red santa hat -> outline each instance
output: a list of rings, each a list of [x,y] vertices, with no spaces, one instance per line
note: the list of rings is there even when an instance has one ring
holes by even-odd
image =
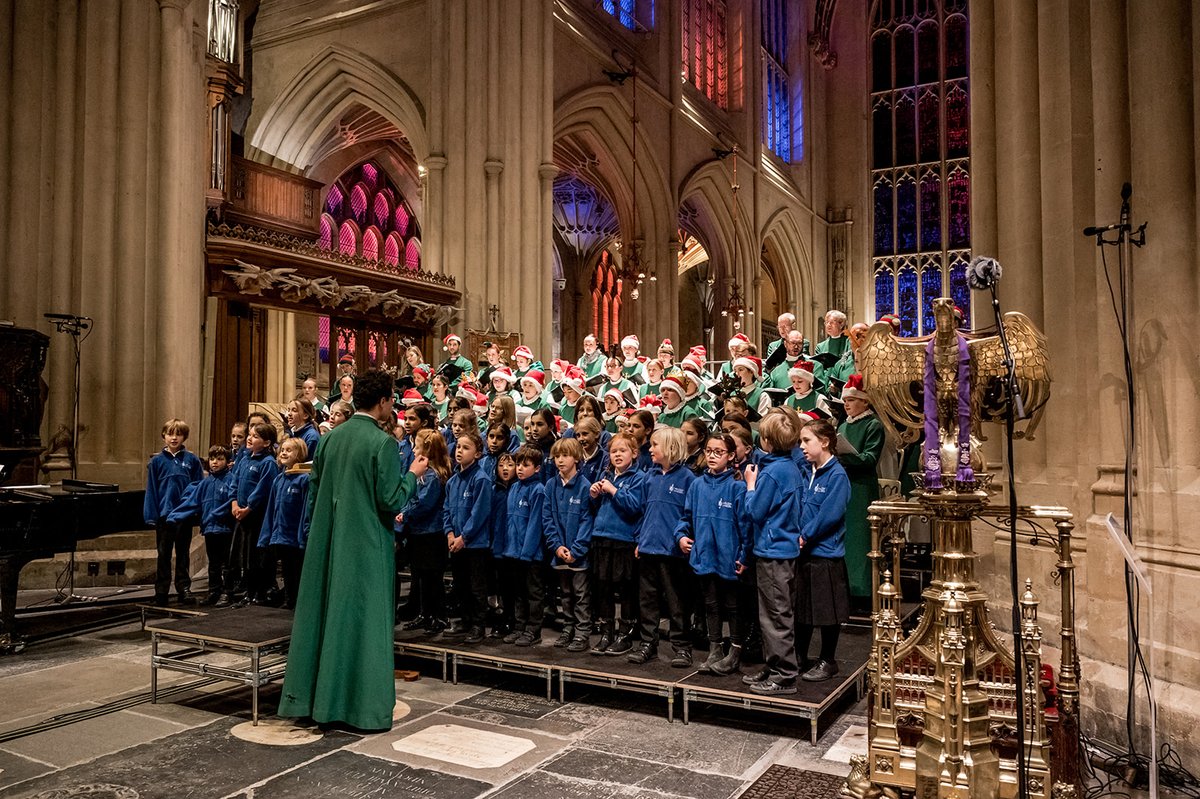
[[[749,338],[743,333],[740,332],[736,334],[729,340],[728,345],[729,349],[731,350],[737,347],[747,346],[751,343]]]
[[[348,353],[342,355],[339,359],[338,363],[340,364],[349,365],[354,364],[355,360],[353,356]]]
[[[569,365],[564,372],[564,377],[561,384],[565,388],[569,387],[578,394],[582,394],[585,392],[586,378],[586,374],[581,368],[576,365]]]
[[[407,389],[404,393],[401,399],[401,403],[406,407],[412,407],[427,401],[419,392],[414,389]]]
[[[639,408],[649,410],[656,416],[660,413],[663,407],[663,402],[657,395],[649,394],[641,398],[639,404]]]
[[[841,395],[842,400],[849,398],[858,398],[870,402],[870,395],[863,389],[863,375],[860,373],[855,373],[849,377],[843,388]]]
[[[802,422],[814,421],[821,420],[822,416],[812,411],[803,411],[798,411],[798,415]]]
[[[412,373],[414,377],[419,376],[428,381],[430,378],[430,369],[428,365],[424,364],[420,364],[413,368]]]
[[[626,401],[626,397],[619,389],[614,386],[606,390],[602,398],[602,402],[607,400],[610,397],[614,398],[617,402],[619,406],[624,406]]]
[[[661,353],[665,352],[674,355],[674,348],[670,338],[665,338],[660,344],[657,352]]]
[[[689,355],[694,356],[702,363],[707,359],[707,351],[705,345],[695,345],[689,349]]]
[[[793,367],[788,370],[789,379],[799,377],[803,379],[807,379],[811,385],[815,380],[813,363],[811,361],[799,360]]]
[[[551,367],[552,369],[556,368],[565,375],[566,371],[572,364],[568,361],[560,359],[555,359],[551,361]]]
[[[674,372],[664,377],[659,386],[660,395],[663,390],[670,390],[675,392],[679,397],[681,402],[687,398],[688,393],[684,376],[678,373]]]
[[[443,350],[448,352],[448,344],[452,341],[456,341],[461,347],[462,341],[461,337],[456,334],[452,333],[444,337],[443,342]]]
[[[732,368],[735,369],[740,366],[750,370],[755,380],[757,380],[761,377],[762,369],[762,360],[754,356],[743,356],[733,360]]]
[[[534,384],[539,391],[544,390],[545,384],[545,374],[537,369],[528,371],[521,379],[522,388],[526,382]]]
[[[632,347],[640,351],[640,339],[634,334],[629,334],[622,339],[620,344],[621,348]]]
[[[690,353],[683,358],[680,364],[681,368],[692,372],[698,375],[702,373],[703,367],[703,363],[701,359],[695,357],[695,353]]]
[[[533,354],[529,347],[520,344],[514,351],[512,357],[514,361],[518,358],[525,358],[531,361],[535,360]]]
[[[489,404],[486,395],[482,392],[472,387],[470,390],[470,396],[472,408],[477,415],[486,415]]]
[[[516,381],[515,375],[508,366],[502,365],[492,370],[490,376],[490,380],[503,379],[510,388]]]
[[[879,318],[878,322],[887,322],[892,328],[894,334],[899,334],[901,327],[901,321],[898,315],[889,313],[884,315]]]

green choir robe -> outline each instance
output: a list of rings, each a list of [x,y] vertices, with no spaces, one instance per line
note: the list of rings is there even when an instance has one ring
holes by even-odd
[[[817,354],[826,352],[840,356],[849,348],[849,337],[843,333],[840,337],[828,337],[819,342],[816,349]]]
[[[661,383],[646,383],[639,388],[639,398],[645,397],[649,395],[658,395]]]
[[[778,364],[770,373],[765,383],[766,387],[785,389],[791,389],[791,381],[788,373],[801,359],[799,355],[796,359],[792,360],[785,359],[782,363]]]
[[[440,402],[435,399],[431,403],[435,410],[436,416],[439,423],[447,418],[448,412],[449,397],[445,400]]]
[[[801,397],[794,393],[788,396],[785,402],[787,406],[800,411],[811,411],[817,408],[818,404],[821,399],[821,394],[814,389],[809,391],[807,395]]]
[[[665,407],[659,414],[656,421],[657,424],[675,428],[680,428],[686,419],[697,417],[697,413],[687,402],[683,402],[675,410],[667,410]]]
[[[573,426],[576,418],[576,405],[570,404],[565,397],[559,410],[558,414],[563,421]]]
[[[882,424],[873,412],[856,419],[843,422],[838,431],[858,452],[854,455],[837,455],[851,482],[851,496],[846,512],[845,556],[851,595],[865,597],[871,596],[871,569],[867,554],[870,550],[871,538],[867,517],[869,504],[880,497],[877,473],[877,464],[884,450],[885,432]]]
[[[601,351],[597,350],[591,357],[585,354],[578,359],[577,364],[584,372],[586,379],[590,379],[602,373],[604,369],[606,357]]]
[[[475,368],[472,362],[468,358],[461,354],[452,358],[448,358],[442,366],[449,364],[460,368],[463,374],[473,372]],[[455,389],[461,380],[461,375],[450,382],[450,388]]]
[[[633,383],[623,378],[616,383],[608,381],[600,385],[596,395],[598,399],[600,399],[602,404],[605,395],[611,388],[615,388],[624,394],[633,388]],[[636,395],[636,391],[632,392]]]
[[[322,438],[315,454],[308,494],[309,530],[286,671],[278,712],[282,717],[310,717],[319,723],[342,722],[364,730],[390,729],[395,702],[394,665],[394,517],[416,491],[415,476],[401,472],[396,440],[380,429],[372,417],[356,414]]]
[[[421,395],[426,402],[432,402],[432,386],[430,382],[427,382],[420,386],[415,386],[415,390]]]
[[[517,408],[528,408],[531,412],[548,406],[543,396],[540,394],[531,401],[525,399],[523,395],[515,399],[515,404]]]
[[[633,366],[622,366],[622,375],[625,380],[633,384],[641,385],[647,382],[647,377],[644,363],[640,359],[635,362]]]

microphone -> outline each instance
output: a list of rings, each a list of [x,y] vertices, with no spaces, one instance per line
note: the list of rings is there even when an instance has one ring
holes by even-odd
[[[1000,264],[993,258],[977,256],[969,263],[966,273],[968,283],[971,288],[977,290],[992,290],[1001,278],[1003,270]]]
[[[1104,226],[1090,226],[1083,229],[1083,235],[1087,237],[1095,236],[1110,231],[1129,227],[1124,223],[1116,223]]]
[[[43,316],[47,319],[59,321],[74,321],[82,318],[70,314],[48,313],[44,313]]]

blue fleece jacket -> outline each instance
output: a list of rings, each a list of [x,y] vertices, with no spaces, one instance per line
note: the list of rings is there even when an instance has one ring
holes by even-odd
[[[507,509],[507,498],[512,486],[493,480],[492,509],[489,520],[493,558],[505,557],[504,553],[508,548]]]
[[[400,465],[400,469],[402,474],[408,471],[414,459],[414,455],[413,442],[407,437],[398,442],[398,454]]]
[[[468,468],[454,474],[446,484],[444,507],[444,531],[463,537],[467,549],[486,549],[491,547],[489,517],[492,511],[493,482],[476,462]]]
[[[596,450],[592,457],[579,463],[578,468],[581,473],[589,484],[596,482],[603,478],[606,472],[609,468],[609,458],[607,450],[598,445]]]
[[[681,517],[688,490],[697,477],[681,462],[672,465],[666,472],[656,464],[644,473],[643,491],[644,495],[644,513],[636,535],[639,554],[648,555],[669,555],[683,557],[676,543],[675,529]]]
[[[754,531],[753,551],[756,556],[771,559],[793,559],[799,555],[800,518],[798,504],[804,480],[790,454],[763,453],[759,457],[757,482],[753,491],[747,491],[746,506]]]
[[[264,521],[259,533],[258,546],[280,545],[303,549],[306,543],[308,529],[307,506],[308,485],[310,476],[308,472],[280,472],[274,480],[264,514]]]
[[[656,467],[651,457],[649,444],[648,442],[640,448],[634,464],[634,468],[644,471],[650,470]]]
[[[444,524],[443,507],[445,487],[437,473],[429,468],[417,481],[417,490],[401,510],[404,521],[395,525],[396,532],[402,532],[408,535],[444,535]]]
[[[676,542],[685,537],[694,539],[689,559],[694,572],[699,575],[715,574],[723,580],[737,580],[736,563],[745,563],[750,538],[748,521],[745,516],[746,484],[736,480],[730,468],[719,474],[707,471],[692,483],[687,494],[682,515],[675,529]]]
[[[808,482],[802,496],[801,528],[800,535],[804,541],[803,550],[809,555],[827,558],[840,558],[845,556],[845,518],[851,492],[849,479],[844,468],[836,457],[832,457],[819,469],[809,469]]]
[[[603,493],[592,501],[592,509],[594,514],[593,537],[605,538],[632,543],[636,541],[636,532],[643,514],[645,473],[632,466],[624,472],[618,475],[611,472],[601,475],[596,479],[606,478],[616,486],[617,490],[616,494]]]
[[[570,563],[559,559],[555,553],[550,564],[556,568],[578,570],[587,569],[587,556],[590,549],[593,521],[590,508],[590,484],[577,472],[566,484],[557,476],[545,484],[545,495],[542,511],[542,528],[546,547],[553,555],[559,547],[569,548],[574,561]]]
[[[161,520],[165,520],[181,501],[188,487],[204,478],[203,466],[196,455],[183,448],[173,455],[165,448],[149,460],[147,472],[147,480],[143,512],[145,524],[153,527]]]
[[[274,479],[281,472],[278,463],[268,452],[264,451],[256,455],[248,454],[238,467],[235,494],[239,506],[252,508],[252,516],[261,518],[268,500]]]
[[[314,459],[320,439],[320,434],[317,428],[313,424],[309,423],[302,427],[291,432],[290,437],[297,437],[301,439],[305,442],[307,449],[306,461],[310,462]]]
[[[211,473],[203,479],[190,485],[185,492],[179,503],[169,515],[166,521],[174,523],[199,520],[202,534],[228,534],[234,530],[234,520],[231,513],[231,497],[229,480],[230,468],[224,470]]]
[[[539,473],[527,479],[517,481],[510,487],[507,498],[506,519],[507,530],[504,557],[530,562],[541,562],[544,558],[544,541],[542,533],[542,514],[545,488]]]

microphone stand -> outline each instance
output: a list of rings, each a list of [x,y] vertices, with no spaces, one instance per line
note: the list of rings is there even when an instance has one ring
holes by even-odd
[[[1017,728],[1017,778],[1018,796],[1027,799],[1029,792],[1027,779],[1026,726],[1026,712],[1037,712],[1037,708],[1026,708],[1024,692],[1026,663],[1024,659],[1019,596],[1017,529],[1018,504],[1015,489],[1014,437],[1015,419],[1025,417],[1023,402],[1016,379],[1015,363],[1005,329],[995,283],[993,279],[988,285],[999,338],[1004,357],[1006,406],[1005,417],[1007,473],[1009,487],[1008,494],[1008,521],[1010,565],[1010,585],[1012,596],[1012,620],[1016,682]]]

